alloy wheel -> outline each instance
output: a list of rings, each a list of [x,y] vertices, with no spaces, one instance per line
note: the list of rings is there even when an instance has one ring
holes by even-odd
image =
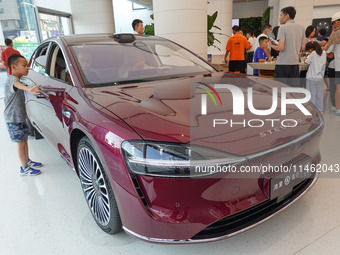
[[[97,222],[105,227],[109,223],[110,219],[110,204],[107,186],[104,178],[103,171],[96,158],[90,150],[86,148],[81,148],[78,155],[79,174],[82,188],[85,195],[86,200],[91,211]]]

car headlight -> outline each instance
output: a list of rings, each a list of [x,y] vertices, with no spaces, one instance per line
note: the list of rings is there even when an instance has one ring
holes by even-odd
[[[231,165],[235,165],[240,163],[246,161],[246,158],[233,155],[225,152],[202,146],[161,142],[149,141],[132,140],[123,142],[122,148],[125,161],[130,171],[135,174],[144,175],[164,177],[195,177],[209,175],[212,173],[197,171],[197,167],[212,166],[218,165],[222,166]]]

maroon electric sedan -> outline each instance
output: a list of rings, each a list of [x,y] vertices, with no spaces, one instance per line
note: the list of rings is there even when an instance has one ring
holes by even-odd
[[[85,199],[94,219],[101,229],[110,234],[115,234],[123,228],[127,233],[147,241],[167,243],[207,242],[226,238],[255,226],[286,208],[307,192],[315,182],[318,176],[309,167],[320,162],[319,143],[323,127],[323,118],[303,91],[295,91],[283,84],[270,79],[221,72],[188,50],[166,39],[128,34],[96,34],[52,38],[45,41],[36,49],[30,61],[30,73],[22,80],[29,86],[42,84],[42,94],[37,97],[26,93],[27,114],[33,127],[55,147],[59,154],[78,174]]]

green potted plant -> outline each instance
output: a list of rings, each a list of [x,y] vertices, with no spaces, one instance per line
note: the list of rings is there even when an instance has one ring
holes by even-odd
[[[218,11],[217,11],[211,15],[207,15],[207,44],[208,46],[212,46],[220,50],[217,46],[214,45],[215,41],[221,43],[215,36],[216,33],[212,32],[212,28],[217,28],[215,29],[222,30],[217,26],[213,24],[215,23],[218,13]]]
[[[151,25],[145,25],[144,30],[144,34],[147,35],[154,35],[154,23],[151,23]],[[154,19],[154,14],[151,14],[150,17],[153,21]]]

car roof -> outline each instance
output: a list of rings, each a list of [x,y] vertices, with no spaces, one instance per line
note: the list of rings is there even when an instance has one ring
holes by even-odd
[[[66,44],[70,46],[74,45],[95,44],[118,44],[118,43],[113,37],[114,34],[77,34],[79,35],[63,36],[59,38],[62,38],[66,43]],[[160,40],[164,40],[165,39],[160,37],[154,36],[150,36],[133,34],[136,38],[136,40],[152,40],[156,39]]]

